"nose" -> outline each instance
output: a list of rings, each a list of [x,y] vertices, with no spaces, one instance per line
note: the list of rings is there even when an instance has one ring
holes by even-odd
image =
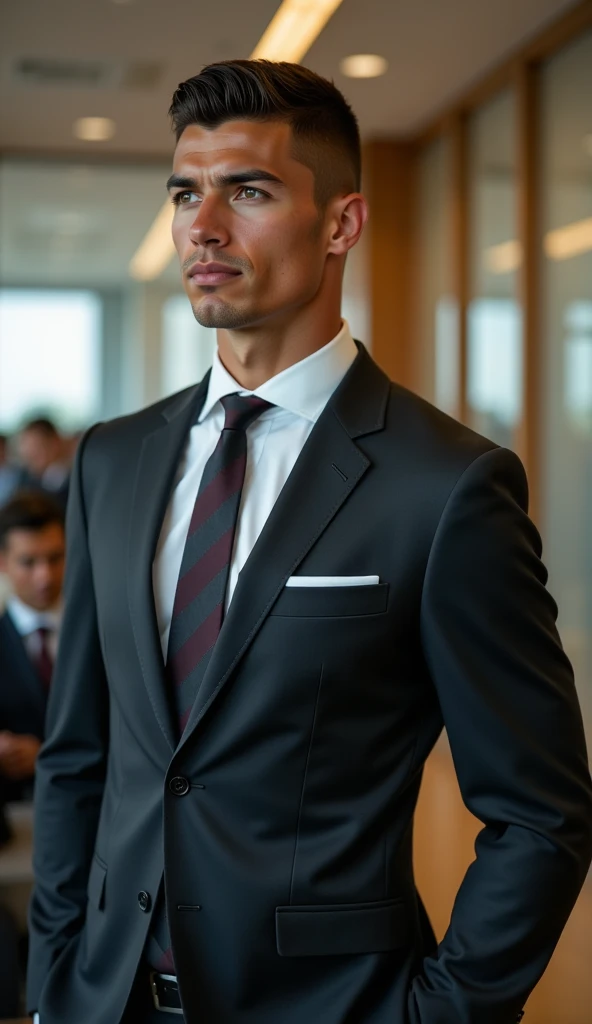
[[[214,196],[204,197],[198,208],[195,218],[190,228],[189,235],[191,240],[194,244],[204,247],[213,246],[221,248],[228,244],[230,236],[224,213],[224,204]]]
[[[54,574],[52,566],[48,560],[44,559],[40,559],[35,567],[35,582],[39,588],[44,588],[53,583],[53,578]]]

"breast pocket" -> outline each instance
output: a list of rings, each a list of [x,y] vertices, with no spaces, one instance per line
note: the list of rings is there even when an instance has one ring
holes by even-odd
[[[330,617],[343,617],[373,615],[384,613],[387,609],[388,593],[388,584],[376,584],[367,586],[315,587],[292,587],[284,588],[270,613],[273,616]]]

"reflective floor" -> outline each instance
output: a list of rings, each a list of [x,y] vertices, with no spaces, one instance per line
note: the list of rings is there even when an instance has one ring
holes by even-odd
[[[417,882],[439,940],[445,932],[456,892],[468,865],[474,858],[474,839],[481,826],[466,809],[462,803],[450,755],[443,744],[432,755],[427,764],[416,818],[415,841]],[[525,1007],[527,1015],[523,1024],[592,1024],[592,878],[589,878],[564,932],[546,973]]]

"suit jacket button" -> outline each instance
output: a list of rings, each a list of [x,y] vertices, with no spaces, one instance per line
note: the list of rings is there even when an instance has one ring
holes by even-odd
[[[138,895],[138,904],[141,911],[145,913],[149,912],[151,905],[151,898],[149,894],[145,891],[141,891]]]
[[[175,796],[184,796],[190,791],[190,784],[186,778],[182,777],[174,777],[169,782],[169,789]]]

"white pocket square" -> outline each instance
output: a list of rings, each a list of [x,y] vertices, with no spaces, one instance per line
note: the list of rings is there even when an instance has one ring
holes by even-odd
[[[285,585],[287,587],[343,587],[379,585],[379,575],[369,575],[367,576],[295,576],[289,577]]]

